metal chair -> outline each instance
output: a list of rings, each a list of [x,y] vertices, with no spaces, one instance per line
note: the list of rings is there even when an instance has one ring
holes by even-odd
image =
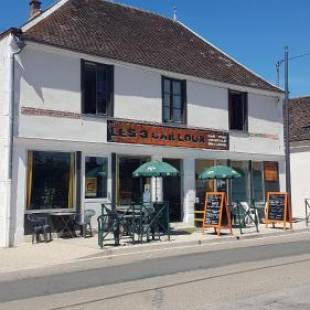
[[[84,217],[83,219],[79,214],[75,220],[74,225],[79,227],[81,235],[85,238],[87,237],[87,235],[91,237],[93,236],[91,221],[91,218],[96,215],[96,212],[94,210],[90,209],[86,209],[84,213]]]
[[[243,234],[242,228],[246,228],[246,226],[252,223],[254,223],[257,232],[259,232],[258,225],[259,221],[258,220],[258,215],[257,210],[254,204],[250,205],[246,202],[234,202],[232,205],[232,213],[235,226],[238,226],[240,230],[240,234]]]
[[[40,236],[42,233],[44,237],[44,241],[47,242],[52,240],[52,234],[51,227],[48,223],[48,218],[46,217],[40,216],[33,214],[28,214],[27,216],[27,220],[28,220],[31,226],[32,230],[32,243],[33,245],[35,239],[37,243],[41,241]],[[48,237],[49,234],[49,239]]]
[[[140,236],[139,241],[142,242],[145,235],[148,242],[151,234],[154,241],[156,234],[160,238],[162,233],[168,236],[168,240],[170,240],[170,231],[169,208],[169,202],[158,202],[156,203],[146,205],[142,205],[141,225],[140,230]]]
[[[117,214],[116,210],[113,210],[105,205],[106,204],[102,204],[102,214],[97,218],[98,226],[98,244],[102,249],[104,245],[104,241],[108,236],[109,234],[113,234],[115,247],[116,246],[120,244],[120,237],[122,234],[124,230],[122,223],[122,218]]]

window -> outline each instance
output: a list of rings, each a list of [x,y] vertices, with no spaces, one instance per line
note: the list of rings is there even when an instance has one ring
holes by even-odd
[[[259,201],[264,201],[264,181],[263,172],[264,174],[263,163],[261,162],[252,162],[252,176],[251,174],[252,180],[252,197],[256,202]]]
[[[195,162],[195,166],[196,186],[196,197],[198,201],[204,203],[205,199],[205,193],[208,192],[213,192],[215,191],[214,180],[207,180],[209,181],[201,180],[199,179],[199,175],[206,169],[211,167],[215,165],[215,161],[211,160],[197,159]]]
[[[113,116],[113,66],[100,64],[86,61],[82,61],[82,109],[83,113],[88,114],[100,115]]]
[[[234,130],[247,131],[248,129],[248,121],[247,94],[245,93],[230,91],[229,94],[229,124],[230,130]]]
[[[177,80],[163,77],[162,82],[163,118],[163,122],[186,123],[185,110],[186,85],[186,81]]]
[[[143,193],[145,189],[145,185],[150,183],[150,178],[133,178],[132,173],[140,166],[145,162],[149,161],[149,158],[144,158],[125,156],[120,156],[118,159],[118,195],[117,199],[119,204],[129,204],[132,202],[141,202],[143,199]]]
[[[236,178],[232,180],[231,197],[232,201],[234,202],[238,201],[241,202],[248,201],[249,197],[249,162],[247,161],[232,161],[231,163],[231,167],[239,173],[240,173],[241,177],[240,178]]]
[[[27,192],[27,209],[34,210],[54,209],[73,208],[73,203],[75,166],[74,153],[55,152],[37,151],[29,151],[28,156],[28,169]]]
[[[85,160],[85,198],[107,198],[107,189],[108,167],[108,159],[101,157],[86,157]]]

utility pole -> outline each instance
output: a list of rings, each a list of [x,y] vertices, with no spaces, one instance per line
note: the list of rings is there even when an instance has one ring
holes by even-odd
[[[285,69],[284,67],[285,73],[285,98],[284,102],[285,120],[285,146],[286,168],[286,190],[288,194],[289,205],[290,213],[290,217],[292,216],[291,201],[291,181],[290,160],[290,151],[289,130],[289,71],[289,65],[288,48],[287,45],[284,49],[284,61]]]

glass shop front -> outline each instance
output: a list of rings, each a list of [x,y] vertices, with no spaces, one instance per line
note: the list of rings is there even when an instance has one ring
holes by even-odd
[[[279,177],[278,162],[239,161],[221,160],[209,160],[197,159],[195,164],[196,186],[196,203],[204,203],[206,192],[211,192],[215,191],[219,192],[223,191],[228,193],[231,201],[237,201],[241,202],[244,201],[251,202],[249,201],[261,202],[265,201],[266,192],[278,192],[280,187],[279,182]],[[214,166],[215,165],[227,165],[231,167],[235,170],[240,173],[241,177],[233,180],[229,182],[221,180],[215,180],[203,181],[198,179],[199,174],[201,173],[207,168]]]

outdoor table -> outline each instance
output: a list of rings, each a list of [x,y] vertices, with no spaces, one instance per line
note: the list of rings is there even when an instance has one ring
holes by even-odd
[[[57,220],[57,225],[52,225],[54,226],[54,230],[57,234],[58,236],[62,236],[66,234],[67,234],[72,237],[76,236],[74,229],[74,225],[72,224],[75,216],[76,216],[76,212],[72,211],[73,212],[55,212],[50,214],[50,218],[51,217]]]

